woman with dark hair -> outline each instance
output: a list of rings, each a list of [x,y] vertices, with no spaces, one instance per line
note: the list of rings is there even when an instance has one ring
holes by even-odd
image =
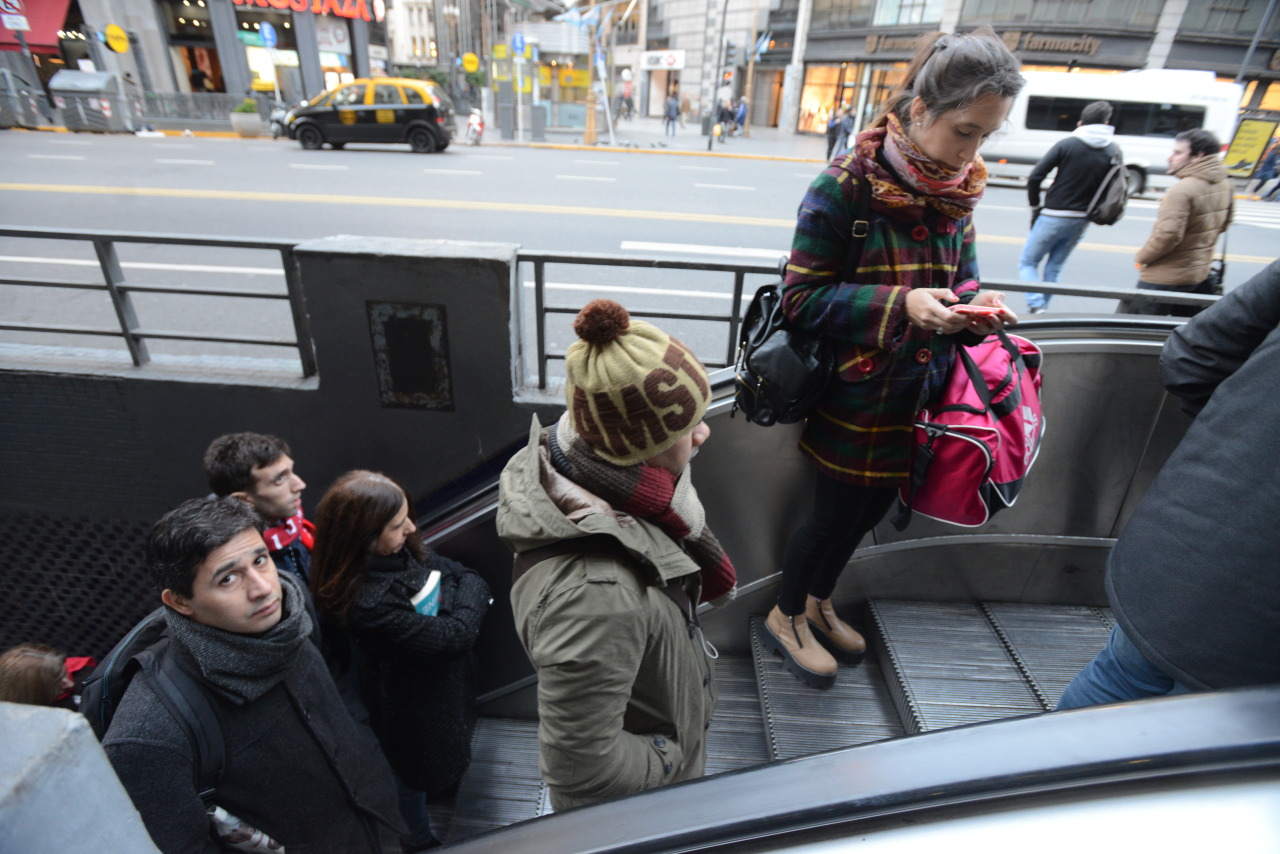
[[[401,786],[401,812],[412,831],[403,848],[411,852],[436,846],[426,809],[426,796],[445,793],[457,784],[470,761],[470,741],[475,720],[473,647],[491,598],[486,584],[476,572],[429,551],[415,534],[412,506],[404,489],[389,476],[359,469],[342,475],[327,491],[316,509],[317,538],[313,553],[311,586],[318,611],[344,630],[354,644],[356,674],[374,729]]]
[[[916,415],[943,388],[958,345],[976,344],[997,324],[1017,322],[999,292],[979,292],[972,212],[984,192],[986,172],[977,148],[1002,125],[1023,83],[1019,62],[994,33],[985,28],[966,35],[932,34],[923,38],[898,90],[887,102],[871,128],[853,137],[849,151],[839,152],[810,187],[801,204],[782,295],[784,309],[793,327],[828,337],[835,353],[836,376],[806,423],[799,447],[817,468],[814,508],[785,551],[777,604],[767,617],[765,640],[799,679],[814,687],[830,687],[837,673],[836,658],[856,664],[865,652],[865,639],[838,616],[830,600],[840,575],[862,539],[887,513],[899,488],[909,482]],[[952,310],[955,304],[998,308],[997,316],[986,320]],[[854,234],[864,234],[857,269],[850,269]],[[859,215],[861,194],[871,194],[865,223]]]

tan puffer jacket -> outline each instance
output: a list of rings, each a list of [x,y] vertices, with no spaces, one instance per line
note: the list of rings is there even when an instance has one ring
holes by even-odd
[[[1193,286],[1207,278],[1218,237],[1230,224],[1232,215],[1233,189],[1221,157],[1214,155],[1191,162],[1174,174],[1180,179],[1165,195],[1161,202],[1153,231],[1136,256],[1137,263],[1143,264],[1139,279],[1150,284]]]

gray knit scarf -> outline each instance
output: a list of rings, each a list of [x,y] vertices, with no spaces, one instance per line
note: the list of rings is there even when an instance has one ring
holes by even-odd
[[[305,608],[301,583],[288,572],[279,572],[282,595],[282,618],[272,629],[260,634],[238,634],[202,624],[169,608],[164,613],[171,636],[191,653],[205,678],[214,685],[245,701],[254,701],[283,680],[312,631],[312,621]]]

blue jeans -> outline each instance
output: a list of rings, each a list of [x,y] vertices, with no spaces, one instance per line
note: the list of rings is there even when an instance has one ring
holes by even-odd
[[[1042,213],[1037,218],[1029,234],[1019,261],[1019,279],[1029,282],[1058,282],[1063,267],[1068,257],[1082,237],[1089,221],[1083,217],[1060,217]],[[1030,309],[1047,308],[1050,300],[1049,295],[1038,293],[1028,293],[1024,296]],[[1038,272],[1039,264],[1047,256],[1042,277]]]
[[[402,818],[409,829],[409,834],[401,838],[401,846],[413,851],[427,846],[435,840],[431,827],[425,794],[408,788],[396,774],[395,781],[397,790],[399,810]]]
[[[1146,659],[1122,630],[1118,626],[1113,628],[1106,646],[1069,684],[1055,710],[1061,710],[1126,701],[1148,697],[1189,693],[1191,689],[1175,681]]]

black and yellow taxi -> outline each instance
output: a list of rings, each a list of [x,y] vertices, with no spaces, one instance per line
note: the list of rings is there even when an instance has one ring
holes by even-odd
[[[416,152],[438,152],[449,146],[454,130],[454,106],[447,93],[432,81],[402,78],[379,78],[355,79],[335,87],[289,111],[285,119],[287,134],[306,150],[320,149],[325,143],[339,149],[348,143],[406,143]]]

